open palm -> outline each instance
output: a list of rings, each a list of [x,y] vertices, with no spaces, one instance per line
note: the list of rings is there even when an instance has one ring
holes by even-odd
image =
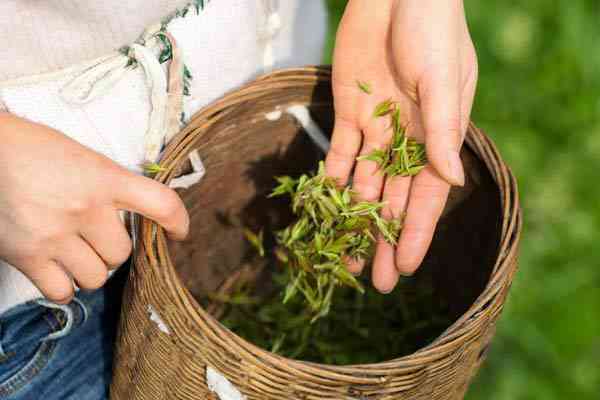
[[[383,211],[384,218],[398,218],[406,211],[406,217],[397,248],[379,239],[373,266],[373,284],[385,294],[393,289],[401,274],[408,275],[414,272],[422,261],[431,242],[436,225],[446,202],[450,185],[464,185],[464,172],[458,155],[468,123],[477,80],[477,61],[464,16],[463,0],[387,0],[375,2],[368,0],[350,0],[338,31],[333,66],[333,87],[336,118],[331,147],[326,159],[327,173],[343,184],[347,183],[353,170],[353,187],[362,200],[382,200],[387,203]],[[386,147],[393,137],[387,119],[373,117],[373,111],[378,103],[391,98],[400,105],[403,123],[408,127],[408,135],[425,142],[429,165],[415,177],[396,177],[385,179],[375,162],[366,160],[356,161],[356,157]],[[354,273],[360,273],[364,262],[352,259],[348,268]],[[372,94],[365,94],[356,82],[367,83]]]

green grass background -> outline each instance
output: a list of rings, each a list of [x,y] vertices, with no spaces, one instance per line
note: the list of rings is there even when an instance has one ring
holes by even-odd
[[[465,0],[471,34],[479,55],[480,79],[472,119],[494,139],[506,160],[518,177],[525,218],[519,270],[503,315],[487,362],[471,388],[467,400],[569,399],[573,400],[600,399],[600,0],[563,0],[491,1]],[[346,2],[342,0],[328,0],[331,24],[326,58],[330,61],[336,28]]]

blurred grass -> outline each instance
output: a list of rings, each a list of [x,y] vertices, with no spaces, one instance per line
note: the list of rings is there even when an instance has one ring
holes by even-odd
[[[497,331],[488,361],[470,389],[467,400],[571,399],[576,400],[600,399],[600,23],[600,2],[596,0],[543,0],[486,2],[465,0],[472,37],[479,55],[480,79],[472,119],[492,137],[518,178],[525,216],[519,271]],[[329,63],[337,24],[343,12],[345,0],[327,0],[331,22],[327,56]]]

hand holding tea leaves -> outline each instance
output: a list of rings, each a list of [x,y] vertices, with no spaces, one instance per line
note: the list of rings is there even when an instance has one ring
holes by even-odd
[[[340,187],[335,179],[325,175],[324,165],[321,161],[318,173],[314,176],[303,175],[297,179],[286,176],[277,178],[279,183],[270,196],[290,195],[292,211],[298,218],[293,224],[277,233],[277,244],[276,255],[290,277],[282,301],[286,303],[297,294],[301,294],[307,304],[313,321],[329,314],[333,295],[337,286],[349,286],[363,293],[364,289],[348,270],[348,260],[371,258],[378,235],[389,245],[396,246],[401,227],[401,218],[383,219],[380,214],[384,204],[380,202],[356,201],[356,194],[347,187]],[[376,107],[374,116],[378,118],[389,116],[390,126],[393,132],[391,145],[383,149],[377,149],[363,158],[376,162],[386,176],[413,176],[424,168],[426,161],[424,146],[407,137],[400,121],[400,109],[392,100],[386,100]],[[263,257],[265,253],[262,244],[262,230],[258,235],[246,230],[245,236]]]
[[[276,178],[279,184],[271,193],[271,197],[285,196],[290,198],[290,207],[297,218],[293,223],[276,233],[276,244],[274,254],[277,259],[276,271],[272,274],[274,290],[257,292],[243,279],[235,277],[235,285],[228,279],[216,294],[208,295],[211,302],[208,309],[220,316],[225,312],[223,323],[231,329],[257,344],[283,355],[330,363],[378,362],[390,354],[402,355],[416,343],[411,337],[427,338],[441,326],[446,326],[447,320],[442,317],[442,308],[430,302],[431,296],[410,295],[405,298],[398,291],[391,301],[396,307],[382,307],[382,296],[363,284],[347,270],[347,264],[350,259],[371,258],[378,235],[389,245],[395,246],[402,226],[401,218],[383,219],[380,214],[384,203],[358,200],[350,187],[341,187],[336,180],[326,175],[322,161],[317,172],[314,176],[303,175],[296,179],[286,176]],[[423,145],[408,137],[401,123],[399,105],[390,99],[378,104],[374,112],[374,117],[383,119],[389,116],[392,139],[389,147],[375,150],[364,157],[376,163],[385,176],[411,176],[420,172],[427,162]],[[365,350],[364,341],[371,335],[378,335],[369,330],[374,326],[381,327],[383,322],[385,328],[374,331],[385,332],[378,343],[386,343],[383,352]],[[254,247],[258,256],[265,257],[267,253],[263,244],[264,230],[256,233],[244,228],[244,234],[249,244]],[[407,310],[408,297],[418,306],[413,308],[432,310],[429,321]],[[387,318],[395,308],[401,311],[396,320]],[[360,90],[369,91],[365,85]]]
[[[354,167],[353,187],[362,200],[387,202],[382,212],[385,218],[399,217],[406,210],[407,216],[397,249],[382,240],[378,242],[373,269],[373,283],[380,291],[387,292],[394,287],[400,274],[412,274],[421,262],[430,244],[437,221],[444,207],[451,184],[463,185],[464,175],[458,154],[468,123],[477,80],[477,61],[465,19],[462,0],[387,0],[376,3],[368,0],[350,0],[337,35],[333,66],[333,85],[336,119],[331,148],[326,160],[326,172],[342,185],[346,184]],[[378,166],[388,155],[381,152],[392,140],[392,132],[384,119],[374,117],[373,109],[387,99],[397,100],[401,110],[400,120],[404,121],[410,136],[425,141],[430,165],[414,178],[396,176],[385,178],[385,171]],[[360,272],[362,263],[352,263],[351,272]]]

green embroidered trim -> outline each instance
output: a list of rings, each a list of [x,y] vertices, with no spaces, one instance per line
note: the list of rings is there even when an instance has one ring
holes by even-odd
[[[159,57],[159,61],[161,64],[172,60],[172,46],[165,34],[160,34],[167,31],[168,26],[175,18],[184,18],[188,15],[190,11],[194,10],[198,16],[210,0],[192,0],[185,6],[176,10],[161,20],[161,27],[155,36],[160,40],[162,47]],[[184,63],[184,84],[183,93],[186,97],[190,95],[190,88],[193,77],[189,68]],[[119,52],[129,57],[127,67],[137,68],[137,63],[135,59],[130,56],[130,46],[124,46],[119,49]],[[140,37],[135,43],[144,44],[144,39]]]
[[[190,95],[190,90],[189,90],[193,77],[188,67],[184,64],[183,69],[184,67],[184,74],[183,85],[184,83],[183,95],[188,96]]]
[[[168,25],[173,19],[187,16],[187,15],[193,8],[198,16],[203,9],[204,9],[209,0],[193,0],[182,8],[176,10],[172,13],[163,19],[162,22],[163,26]]]

